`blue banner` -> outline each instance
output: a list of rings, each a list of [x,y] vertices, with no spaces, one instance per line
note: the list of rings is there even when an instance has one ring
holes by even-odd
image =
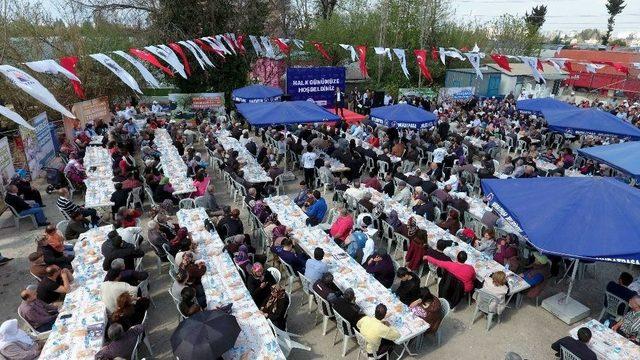
[[[291,100],[312,100],[318,105],[326,107],[333,107],[335,90],[336,86],[339,86],[342,92],[345,93],[345,84],[346,72],[344,67],[289,67],[287,70],[287,94],[291,95]]]

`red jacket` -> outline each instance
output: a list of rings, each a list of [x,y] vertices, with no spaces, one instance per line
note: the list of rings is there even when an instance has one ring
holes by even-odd
[[[426,260],[431,263],[437,266],[446,270],[463,283],[465,292],[469,292],[473,291],[474,287],[475,274],[475,270],[473,266],[457,262],[451,262],[438,260],[430,256],[426,256]]]

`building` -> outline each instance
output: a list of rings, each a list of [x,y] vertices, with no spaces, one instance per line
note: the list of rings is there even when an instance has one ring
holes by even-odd
[[[569,77],[565,81],[565,85],[572,87],[578,90],[584,89],[585,90],[598,92],[602,95],[614,96],[615,95],[622,95],[634,98],[640,96],[640,69],[634,68],[633,63],[640,63],[640,53],[630,52],[585,50],[569,50],[561,50],[558,57],[569,59],[572,71]],[[619,71],[615,68],[608,65],[596,70],[596,73],[589,73],[586,69],[585,65],[578,64],[578,62],[592,63],[597,62],[605,62],[618,63],[628,68],[630,73],[626,74]]]
[[[545,92],[545,87],[536,87],[537,83],[532,75],[531,70],[526,64],[520,63],[510,63],[511,71],[507,71],[494,64],[488,64],[480,69],[485,79],[478,79],[474,69],[451,69],[447,70],[445,82],[445,87],[474,87],[476,96],[487,97],[498,97],[505,96],[512,92],[517,96],[523,91],[530,91],[536,88],[540,88],[542,92]],[[547,93],[557,93],[558,89],[564,80],[568,75],[566,72],[558,71],[551,65],[543,64],[543,75],[547,83],[546,85]]]

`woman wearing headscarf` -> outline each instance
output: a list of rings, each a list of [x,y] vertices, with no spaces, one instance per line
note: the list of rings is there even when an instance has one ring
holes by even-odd
[[[170,252],[175,255],[179,251],[185,251],[190,249],[191,245],[191,239],[189,235],[188,231],[184,226],[178,230],[176,235],[169,243],[170,248]]]
[[[260,220],[260,222],[264,223],[269,215],[271,214],[270,210],[265,203],[261,200],[256,200],[252,207],[252,211],[255,216]]]
[[[233,259],[235,264],[244,271],[245,271],[245,275],[252,268],[252,264],[248,254],[249,254],[248,249],[246,245],[241,245],[239,248],[238,252],[234,255]]]
[[[166,200],[171,200],[174,204],[178,204],[178,199],[173,196],[174,190],[169,181],[169,178],[165,176],[160,181],[158,185],[154,194],[154,199],[158,204]]]
[[[397,211],[396,210],[392,210],[389,214],[387,218],[387,223],[393,228],[394,232],[397,232],[403,235],[406,235],[407,231],[407,227],[399,220]]]
[[[124,292],[118,296],[116,304],[117,305],[116,309],[112,314],[110,319],[112,323],[120,323],[125,331],[133,326],[141,323],[149,306],[150,301],[146,298],[138,298],[135,302],[131,295],[127,292]]]
[[[256,304],[260,305],[264,303],[269,295],[272,286],[277,283],[269,271],[265,271],[263,265],[259,263],[254,263],[247,278],[247,288],[253,299]]]
[[[14,360],[28,360],[37,359],[40,353],[40,346],[24,331],[18,328],[18,323],[16,319],[9,319],[0,325],[0,353],[4,358]]]
[[[428,289],[428,287],[420,290],[423,292],[420,299],[414,301],[409,306],[413,314],[422,319],[429,324],[429,329],[426,333],[432,334],[437,331],[443,318],[441,304],[439,298],[432,295]]]
[[[453,235],[455,235],[458,230],[459,230],[461,225],[459,219],[458,220],[459,215],[458,211],[450,210],[446,219],[439,224],[439,227],[445,230],[447,230]]]
[[[418,228],[415,218],[412,215],[409,219],[407,226],[407,237],[410,241],[408,249],[405,258],[406,266],[412,271],[417,271],[422,263],[422,260],[426,253],[428,238],[426,231]]]
[[[271,293],[260,310],[275,326],[284,331],[286,331],[286,311],[289,304],[289,299],[283,287],[277,284],[271,287]]]

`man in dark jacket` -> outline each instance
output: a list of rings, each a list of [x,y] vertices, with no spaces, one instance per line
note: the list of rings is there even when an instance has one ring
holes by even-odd
[[[578,340],[575,339],[570,336],[562,338],[552,344],[551,347],[556,352],[556,356],[562,358],[561,347],[563,347],[575,355],[582,360],[597,360],[597,355],[587,346],[592,336],[591,332],[587,327],[583,327],[578,330],[577,334]]]
[[[47,219],[42,208],[37,205],[32,206],[30,205],[18,195],[18,189],[16,185],[10,185],[6,187],[7,192],[5,198],[5,203],[10,206],[21,216],[26,215],[34,215],[39,226],[46,226],[50,224]]]
[[[64,236],[65,236],[65,239],[69,240],[78,239],[79,235],[89,230],[89,220],[86,219],[81,212],[76,212],[71,215],[71,219],[66,228]]]
[[[104,257],[103,266],[103,270],[107,271],[111,269],[111,264],[113,260],[119,258],[124,260],[126,269],[131,270],[135,268],[134,260],[144,256],[144,251],[135,248],[132,244],[124,242],[121,236],[115,230],[110,232],[109,232],[107,240],[102,244],[101,251]]]
[[[335,312],[341,316],[347,321],[348,321],[352,328],[355,328],[358,321],[365,315],[357,304],[355,304],[355,294],[353,288],[347,288],[342,296],[338,296],[332,303],[332,306]]]
[[[332,274],[327,272],[322,275],[321,279],[316,282],[313,286],[313,290],[322,298],[330,302],[334,300],[338,296],[342,294],[338,287],[334,284],[334,278]]]
[[[400,283],[399,287],[395,291],[395,293],[398,297],[401,302],[407,305],[420,298],[420,280],[418,276],[414,273],[409,271],[406,267],[399,267],[396,273],[397,277],[400,279]]]

